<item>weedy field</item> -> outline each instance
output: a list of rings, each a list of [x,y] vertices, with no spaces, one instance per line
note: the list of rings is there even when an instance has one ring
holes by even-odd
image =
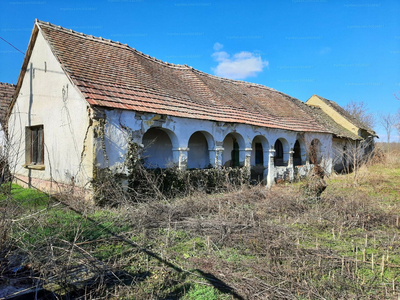
[[[400,289],[400,151],[393,150],[370,165],[361,167],[355,179],[353,175],[333,175],[326,179],[328,186],[320,198],[310,198],[303,192],[305,182],[276,185],[270,191],[262,186],[235,188],[220,194],[195,193],[188,197],[169,200],[149,200],[143,203],[122,203],[117,207],[99,207],[65,194],[52,197],[31,189],[24,189],[15,185],[3,185],[0,201],[0,298],[23,290],[39,297],[70,299],[318,299],[399,299]]]

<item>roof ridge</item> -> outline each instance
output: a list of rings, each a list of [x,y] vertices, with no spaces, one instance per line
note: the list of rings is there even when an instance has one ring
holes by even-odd
[[[34,34],[41,30],[44,38],[48,41],[53,53],[59,60],[66,74],[77,87],[90,105],[97,106],[163,114],[169,114],[173,116],[218,121],[240,123],[297,131],[331,132],[321,125],[310,115],[305,110],[305,104],[300,100],[261,84],[224,78],[209,74],[186,65],[174,65],[154,58],[124,44],[82,33],[46,22],[35,20]],[[107,53],[113,56],[113,64],[108,63],[104,58]],[[77,55],[90,55],[86,63],[80,59],[76,59]],[[118,51],[124,59],[118,60]],[[96,61],[101,58],[101,65]],[[76,52],[70,52],[76,48]],[[199,111],[204,112],[199,115]]]
[[[280,92],[270,87],[260,84],[250,82],[239,80],[226,78],[210,74],[196,69],[192,67],[188,66],[193,72],[196,72],[203,76],[207,76],[223,81],[231,82],[236,83],[245,84],[251,86],[259,87],[267,89],[276,92]]]
[[[114,46],[118,46],[125,49],[133,51],[144,58],[148,59],[152,61],[169,67],[181,69],[190,69],[190,67],[186,65],[176,64],[165,62],[149,55],[142,52],[134,48],[129,46],[128,44],[124,44],[118,41],[114,41],[110,39],[106,39],[101,37],[97,37],[92,35],[87,35],[87,34],[63,27],[62,26],[53,24],[49,22],[45,22],[37,19],[35,19],[35,24],[38,24],[40,26],[46,26],[50,27],[54,29],[62,30],[67,33],[76,35],[77,36],[89,39],[94,41],[101,42]]]
[[[0,82],[1,86],[2,85],[15,86],[15,84],[3,82]]]
[[[210,74],[194,68],[185,64],[176,64],[165,62],[142,52],[136,49],[131,47],[127,44],[120,43],[119,41],[116,42],[110,39],[105,39],[101,37],[96,37],[92,35],[88,35],[80,32],[47,22],[36,19],[35,23],[42,25],[51,27],[56,29],[60,29],[68,33],[77,35],[78,36],[90,39],[94,41],[103,42],[115,46],[119,46],[133,51],[144,58],[163,65],[170,67],[182,69],[186,69],[197,73],[200,75],[207,76],[223,81],[243,84],[247,85],[266,89],[284,94],[270,87],[260,84],[240,80],[225,78]]]

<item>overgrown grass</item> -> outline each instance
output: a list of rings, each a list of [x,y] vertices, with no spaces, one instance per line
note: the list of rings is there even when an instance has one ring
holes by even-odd
[[[1,221],[8,226],[5,254],[0,262],[0,284],[16,276],[31,278],[31,285],[41,284],[50,289],[49,281],[58,285],[53,292],[75,298],[142,299],[395,299],[400,293],[400,197],[399,184],[400,164],[381,163],[361,169],[356,183],[351,175],[334,175],[327,179],[328,187],[318,201],[308,201],[302,192],[302,183],[293,185],[277,185],[268,191],[263,185],[219,194],[192,193],[187,197],[166,201],[161,200],[133,204],[121,201],[117,208],[99,207],[78,200],[71,195],[64,195],[56,200],[44,195],[35,208],[30,202],[38,198],[36,192],[15,186],[7,196],[1,199],[1,207],[8,209],[17,203],[21,204],[12,214],[12,222],[5,216]],[[23,265],[22,271],[10,272],[10,266]]]
[[[33,189],[26,189],[16,184],[4,183],[0,188],[0,207],[3,207],[8,204],[13,203],[20,206],[27,208],[33,207],[37,209],[37,208],[41,208],[47,205],[51,199],[48,195],[37,190]]]

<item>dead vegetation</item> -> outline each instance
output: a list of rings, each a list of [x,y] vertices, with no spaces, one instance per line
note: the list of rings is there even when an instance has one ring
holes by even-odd
[[[109,190],[119,205],[101,207],[81,203],[71,195],[60,195],[56,198],[13,186],[3,191],[1,201],[1,233],[0,284],[4,289],[13,285],[44,294],[52,294],[59,298],[90,299],[364,299],[396,299],[400,293],[400,250],[399,223],[400,211],[398,177],[400,173],[400,160],[388,168],[385,163],[365,167],[365,175],[360,174],[358,186],[348,184],[354,177],[342,175],[326,179],[327,187],[320,195],[319,201],[310,201],[303,191],[305,183],[278,185],[269,190],[262,186],[233,188],[222,193],[208,194],[204,191],[193,192],[183,197],[168,200],[161,198],[133,203],[119,190]]]

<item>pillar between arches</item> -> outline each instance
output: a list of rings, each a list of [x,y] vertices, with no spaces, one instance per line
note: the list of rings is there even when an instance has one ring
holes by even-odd
[[[209,149],[209,156],[210,164],[215,168],[221,168],[222,164],[222,156],[224,149],[223,147],[217,147],[214,149]]]
[[[293,156],[294,152],[292,148],[291,149],[289,152],[289,159],[288,163],[289,173],[289,180],[292,181],[293,181],[294,177],[294,169]]]
[[[275,168],[274,161],[275,153],[275,149],[271,148],[268,152],[269,152],[268,159],[268,170],[267,183],[267,187],[271,187],[274,183],[275,177]]]
[[[189,149],[190,148],[186,148],[181,147],[177,148],[173,148],[172,150],[173,154],[173,162],[177,165],[179,169],[184,170],[188,169],[187,168],[188,153]]]
[[[250,168],[251,164],[251,156],[252,148],[246,148],[243,150],[239,150],[239,156],[240,166],[244,166]]]

